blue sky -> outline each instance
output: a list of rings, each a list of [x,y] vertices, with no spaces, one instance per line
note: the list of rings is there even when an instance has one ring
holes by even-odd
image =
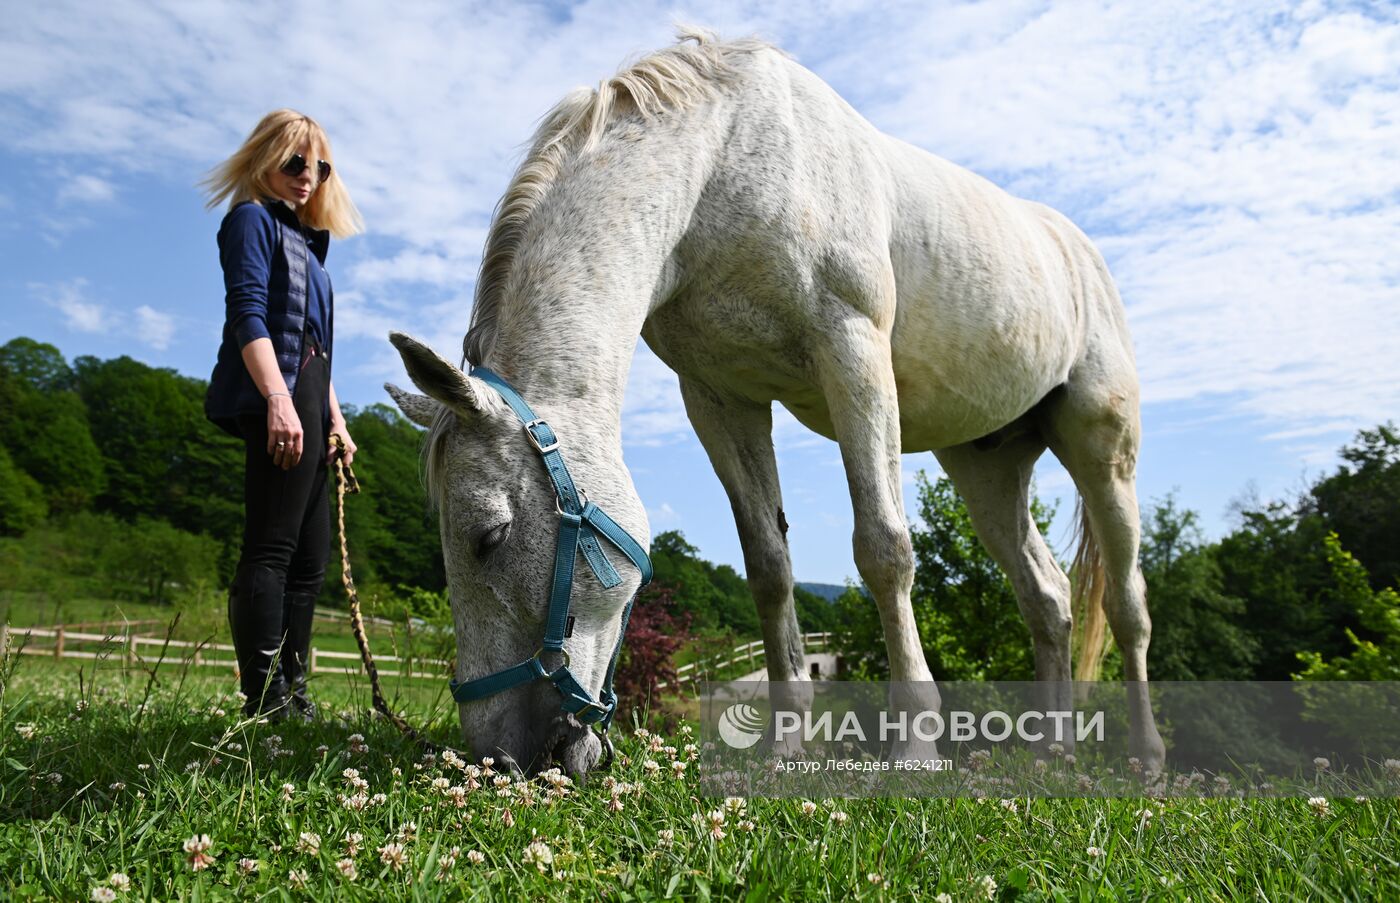
[[[670,42],[675,21],[701,24],[727,36],[758,34],[789,50],[879,127],[1071,215],[1102,247],[1126,301],[1145,394],[1139,492],[1146,501],[1174,490],[1215,536],[1229,529],[1232,500],[1283,497],[1335,463],[1335,449],[1358,429],[1396,416],[1400,380],[1400,13],[1385,4],[1067,2],[829,3],[338,4],[22,4],[9,9],[0,43],[0,342],[21,334],[54,343],[68,355],[124,355],[205,378],[214,360],[223,308],[214,237],[221,213],[205,211],[195,182],[235,148],[262,112],[288,105],[317,116],[334,139],[338,167],[368,222],[369,234],[333,246],[329,265],[337,290],[337,392],[358,406],[387,400],[381,382],[408,383],[385,336],[391,327],[417,334],[454,359],[469,318],[473,281],[490,214],[538,117],[573,86],[594,83],[634,57]],[[727,501],[685,419],[672,374],[640,345],[628,388],[624,451],[656,530],[679,528],[710,558],[743,567]],[[850,505],[835,445],[808,433],[779,410],[777,436],[797,579],[838,583],[853,576]],[[1040,492],[1070,510],[1072,486],[1048,455],[1038,472]],[[906,506],[914,513],[913,473],[938,467],[928,454],[906,456]]]

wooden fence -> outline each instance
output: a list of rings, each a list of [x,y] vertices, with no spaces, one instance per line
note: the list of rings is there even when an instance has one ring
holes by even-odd
[[[0,624],[0,650],[5,649],[7,641],[21,654],[64,659],[117,659],[130,666],[159,657],[161,648],[166,648],[167,659],[195,667],[219,667],[237,673],[237,661],[233,658],[234,648],[231,644],[188,642],[126,632],[93,633],[72,630],[70,626],[12,628]],[[376,656],[376,665],[381,676],[438,679],[451,676],[451,663],[435,659],[412,657],[406,659]],[[364,672],[359,653],[322,650],[312,647],[309,657],[309,673],[343,674],[349,672]],[[437,670],[418,670],[423,667]]]
[[[13,628],[0,624],[0,650],[4,650],[8,641],[21,653],[58,659],[120,659],[130,666],[159,657],[161,647],[168,647],[166,655],[178,650],[178,662],[195,667],[222,667],[236,673],[238,664],[232,657],[234,646],[227,644],[167,640],[163,637],[140,635],[130,631],[101,633],[74,631],[71,626]],[[675,686],[707,679],[736,665],[746,663],[750,672],[763,666],[763,640],[756,640],[711,658],[689,663],[678,668]],[[388,677],[403,676],[418,679],[441,679],[452,675],[452,662],[418,657],[398,658],[375,656],[378,674]],[[310,649],[309,673],[340,674],[364,672],[359,653],[322,650]],[[805,654],[829,651],[832,634],[828,632],[802,634]],[[73,645],[92,646],[97,644],[97,649],[74,649]],[[379,621],[383,626],[396,626],[393,622]],[[36,640],[51,641],[36,646]],[[658,690],[669,685],[662,681]],[[216,657],[223,652],[230,657]]]
[[[708,680],[715,674],[740,663],[747,663],[749,672],[763,667],[763,640],[757,640],[740,646],[712,658],[689,663],[677,669],[676,686],[695,681]],[[804,655],[828,651],[832,637],[831,632],[815,632],[802,634]],[[659,682],[657,688],[662,689],[668,686],[668,682]]]

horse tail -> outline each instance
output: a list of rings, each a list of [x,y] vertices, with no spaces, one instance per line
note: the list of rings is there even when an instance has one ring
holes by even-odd
[[[1072,611],[1075,641],[1074,647],[1075,679],[1082,681],[1094,681],[1098,679],[1107,644],[1106,617],[1104,606],[1105,582],[1106,578],[1099,550],[1088,515],[1081,498],[1076,496],[1076,516],[1078,543],[1071,570],[1072,584]]]

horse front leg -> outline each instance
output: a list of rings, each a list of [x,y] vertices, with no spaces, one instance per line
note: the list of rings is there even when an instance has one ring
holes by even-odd
[[[869,320],[852,318],[843,321],[818,359],[819,376],[846,473],[854,514],[853,550],[857,568],[875,600],[883,627],[890,671],[892,710],[910,712],[939,709],[939,695],[925,658],[910,601],[914,572],[914,554],[902,502],[901,446],[899,408],[888,337]],[[922,757],[933,754],[933,744],[921,744],[911,734],[905,743],[896,742],[894,756]]]
[[[792,572],[772,435],[771,407],[725,398],[700,383],[682,378],[680,385],[687,413],[730,501],[742,547],[749,588],[755,601],[763,639],[773,709],[802,712],[811,708],[811,687],[805,665],[804,645],[795,612]],[[797,752],[797,745],[778,751]]]

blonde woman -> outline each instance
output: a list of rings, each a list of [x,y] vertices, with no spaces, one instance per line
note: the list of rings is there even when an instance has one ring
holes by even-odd
[[[347,463],[356,453],[331,383],[333,335],[333,291],[324,264],[331,234],[343,239],[362,230],[362,222],[334,166],[329,139],[314,119],[286,108],[265,115],[236,153],[214,170],[205,182],[211,207],[230,202],[217,237],[226,290],[223,334],[206,401],[206,416],[245,443],[245,526],[240,558],[229,598],[228,614],[248,716],[314,718],[315,710],[306,693],[306,668],[315,600],[322,586],[331,541],[326,478],[336,433],[343,439]]]

